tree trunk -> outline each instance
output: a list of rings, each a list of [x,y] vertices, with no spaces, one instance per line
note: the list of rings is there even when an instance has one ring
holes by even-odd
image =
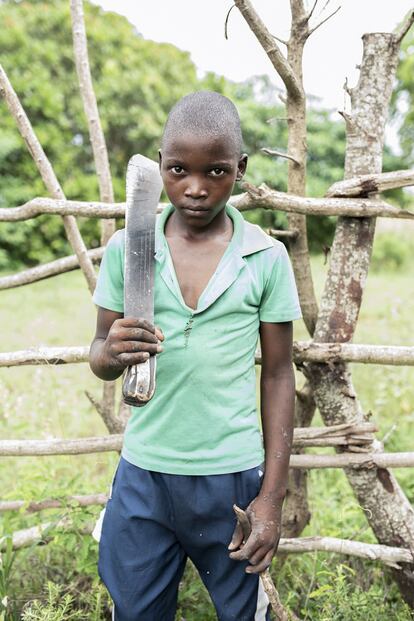
[[[398,60],[399,42],[395,34],[384,33],[365,34],[363,40],[364,48],[359,81],[356,87],[348,92],[351,98],[351,114],[344,114],[347,128],[347,140],[345,170],[345,178],[381,172],[385,122]],[[317,342],[346,342],[352,339],[356,325],[369,266],[375,227],[375,218],[352,218],[340,217],[338,221],[331,256],[331,260],[314,337]],[[379,542],[387,545],[407,548],[414,551],[414,511],[393,475],[385,468],[373,467],[365,470],[345,469],[346,474],[357,498]],[[343,363],[328,364],[305,363],[304,370],[314,391],[314,398],[326,425],[338,424],[352,421],[359,423],[367,420],[355,393],[347,365]],[[414,606],[414,565],[406,564],[403,570],[393,570],[402,593],[408,604]],[[378,449],[383,448],[377,443]]]

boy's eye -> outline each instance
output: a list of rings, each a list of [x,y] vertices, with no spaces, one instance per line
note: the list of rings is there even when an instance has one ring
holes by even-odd
[[[171,169],[174,174],[179,175],[183,172],[184,169],[180,166],[173,166]]]
[[[219,168],[215,168],[210,171],[210,173],[211,175],[217,177],[217,176],[221,176],[223,175],[225,171],[223,169]]]

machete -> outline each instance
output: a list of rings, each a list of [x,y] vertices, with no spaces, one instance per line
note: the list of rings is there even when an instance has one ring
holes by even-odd
[[[163,185],[158,166],[155,162],[141,155],[133,155],[128,164],[126,179],[126,225],[124,284],[124,316],[144,319],[154,324],[154,311],[155,229],[156,213]],[[124,374],[122,391],[125,403],[134,406],[143,406],[152,398],[155,388],[156,355],[152,355],[143,363],[127,367]]]

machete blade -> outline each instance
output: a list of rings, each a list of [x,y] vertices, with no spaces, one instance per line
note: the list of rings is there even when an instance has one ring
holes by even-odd
[[[154,324],[154,313],[155,229],[156,213],[163,185],[158,166],[155,162],[141,155],[134,155],[129,161],[126,178],[126,192],[127,196],[126,213],[126,232],[124,282],[124,317],[143,318]],[[155,386],[155,377],[156,357],[151,355],[148,360],[140,364],[128,367],[125,371],[123,382],[123,397],[125,402],[134,406],[141,406],[148,402],[154,394]]]

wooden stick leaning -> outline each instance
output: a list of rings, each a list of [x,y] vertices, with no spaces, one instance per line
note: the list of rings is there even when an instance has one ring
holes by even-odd
[[[73,49],[81,96],[83,103],[85,114],[87,118],[90,138],[96,170],[98,178],[100,197],[101,201],[108,203],[114,203],[114,196],[108,154],[104,134],[102,128],[95,94],[94,92],[90,68],[82,0],[71,0],[70,4],[72,21]],[[110,220],[102,223],[101,245],[105,245],[115,230],[115,220]]]
[[[20,132],[37,167],[45,185],[52,196],[56,199],[65,199],[64,193],[58,181],[54,171],[36,135],[16,93],[15,92],[2,66],[0,64],[0,94],[5,100]],[[92,262],[88,256],[86,247],[77,225],[75,218],[72,216],[63,216],[63,222],[67,237],[78,259],[82,270],[85,276],[90,292],[93,293],[96,283],[96,274]]]
[[[96,98],[93,86],[89,60],[87,38],[84,17],[82,0],[71,0],[70,4],[72,23],[73,48],[79,87],[84,109],[88,124],[89,133],[98,180],[100,199],[105,203],[114,203],[114,195],[107,148],[105,139],[101,124]],[[100,401],[90,399],[110,432],[121,427],[123,422],[115,414],[115,404],[116,382],[103,382],[102,397]],[[116,223],[115,219],[101,221],[101,245],[105,246],[116,229]]]
[[[277,621],[288,621],[290,619],[299,621],[294,613],[288,613],[281,602],[278,592],[271,577],[269,569],[267,569],[259,573],[260,579],[267,596],[272,609],[276,616]],[[233,509],[242,528],[244,541],[246,541],[250,535],[251,529],[249,521],[245,512],[236,505],[233,505]]]

